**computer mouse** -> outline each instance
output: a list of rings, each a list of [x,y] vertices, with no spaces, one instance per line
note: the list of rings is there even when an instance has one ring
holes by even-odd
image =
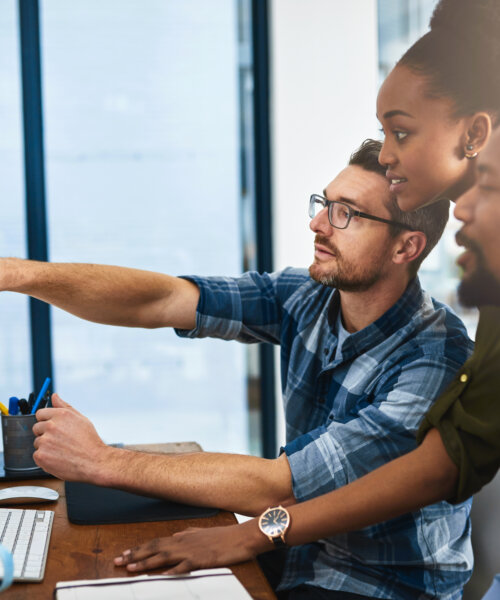
[[[59,493],[52,489],[40,486],[17,486],[0,489],[0,505],[23,504],[56,501],[59,497]]]

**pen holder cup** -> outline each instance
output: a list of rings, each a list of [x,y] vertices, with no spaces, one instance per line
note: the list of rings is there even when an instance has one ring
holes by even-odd
[[[4,452],[4,466],[5,470],[13,473],[24,473],[28,475],[31,472],[40,471],[40,469],[33,460],[33,454],[35,450],[33,444],[35,437],[32,428],[36,421],[36,415],[32,414],[24,415],[8,416],[2,414],[1,418]]]

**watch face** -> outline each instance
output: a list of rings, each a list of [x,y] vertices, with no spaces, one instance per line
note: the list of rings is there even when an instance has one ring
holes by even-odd
[[[280,536],[286,529],[289,523],[289,515],[283,508],[270,508],[261,515],[259,522],[261,530],[267,535],[274,537]]]

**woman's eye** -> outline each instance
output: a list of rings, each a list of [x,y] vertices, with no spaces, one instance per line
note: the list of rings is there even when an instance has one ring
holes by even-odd
[[[405,139],[408,135],[408,133],[403,131],[395,131],[394,134],[394,136],[397,141],[401,141]]]

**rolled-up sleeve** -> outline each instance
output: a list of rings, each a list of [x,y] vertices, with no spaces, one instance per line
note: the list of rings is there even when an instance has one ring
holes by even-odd
[[[189,276],[183,277],[195,283],[201,291],[197,309],[195,330],[174,329],[179,337],[195,338],[213,337],[227,340],[235,340],[245,343],[267,342],[278,344],[280,340],[281,319],[283,302],[287,300],[287,292],[292,293],[296,288],[288,280],[302,281],[290,269],[291,274],[286,271],[277,273],[265,274],[249,272],[238,278],[222,277],[203,277]]]

